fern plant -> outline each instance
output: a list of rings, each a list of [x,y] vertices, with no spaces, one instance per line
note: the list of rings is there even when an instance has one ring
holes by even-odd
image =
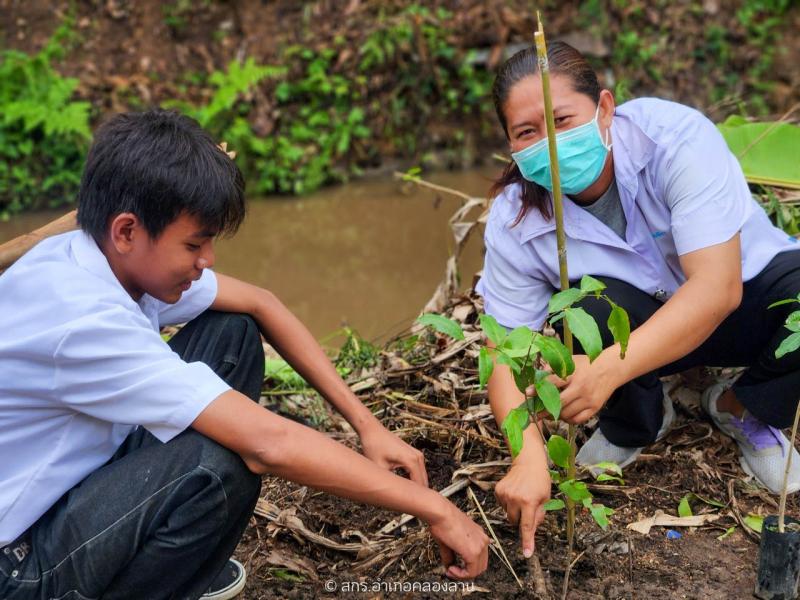
[[[39,53],[32,56],[16,50],[4,50],[0,52],[0,216],[5,218],[24,209],[56,206],[71,203],[79,182],[84,157],[91,135],[89,124],[90,106],[88,102],[73,99],[78,83],[78,79],[62,77],[51,65],[56,60],[62,58],[73,35],[70,21],[66,20]]]

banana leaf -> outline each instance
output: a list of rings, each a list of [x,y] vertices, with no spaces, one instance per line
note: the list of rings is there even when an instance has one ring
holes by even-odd
[[[730,116],[725,122],[717,125],[732,152],[738,159],[748,182],[786,188],[800,189],[800,126],[782,122],[751,122],[740,116]]]

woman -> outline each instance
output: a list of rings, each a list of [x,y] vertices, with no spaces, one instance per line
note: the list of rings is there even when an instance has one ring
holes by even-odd
[[[778,429],[790,425],[800,389],[800,352],[775,360],[774,351],[789,332],[782,324],[792,305],[767,310],[771,302],[796,296],[800,288],[800,255],[796,241],[771,224],[750,193],[738,162],[713,124],[697,111],[675,103],[651,98],[637,99],[616,107],[612,93],[598,86],[596,75],[579,52],[557,41],[548,51],[564,208],[570,282],[590,274],[607,284],[606,295],[628,311],[633,329],[625,360],[603,327],[610,310],[605,302],[589,298],[580,305],[600,323],[606,349],[591,363],[583,354],[575,357],[576,370],[561,386],[563,420],[581,424],[597,413],[599,426],[577,455],[578,464],[589,466],[607,460],[624,466],[635,460],[644,447],[666,433],[675,414],[658,377],[699,365],[750,367],[736,382],[719,382],[703,393],[702,405],[717,426],[740,444],[742,466],[775,494],[780,490],[786,453],[792,446]],[[493,87],[495,106],[514,159],[494,187],[496,194],[485,233],[486,253],[484,273],[477,290],[485,299],[485,311],[506,327],[543,327],[549,297],[558,290],[559,280],[543,99],[535,52],[532,47],[516,54],[501,67]],[[519,524],[524,555],[533,553],[533,537],[551,490],[545,453],[535,427],[525,429],[524,446],[495,492],[513,524]],[[507,367],[497,364],[489,384],[490,403],[498,424],[523,400]],[[800,457],[794,458],[789,491],[800,490]]]

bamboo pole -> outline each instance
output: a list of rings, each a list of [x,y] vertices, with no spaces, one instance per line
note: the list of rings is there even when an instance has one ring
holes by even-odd
[[[788,454],[786,462],[781,492],[780,499],[778,521],[778,530],[782,535],[785,531],[785,512],[787,495],[788,477],[791,467],[792,461],[792,457],[798,426],[798,421],[800,421],[800,403],[798,403],[794,420],[791,432],[790,443],[788,449]]]
[[[0,274],[7,269],[23,255],[40,241],[49,237],[72,230],[77,228],[76,211],[74,210],[53,221],[29,233],[20,236],[0,245]]]
[[[538,29],[534,35],[543,93],[552,185],[552,192],[556,225],[557,243],[560,280],[560,286],[562,291],[569,288],[566,240],[563,218],[563,207],[555,132],[554,119],[550,83],[549,63],[542,20],[539,11],[537,13]],[[574,479],[576,475],[575,458],[576,452],[576,429],[574,425],[569,425],[568,438],[570,446],[570,454],[567,475],[569,479]],[[572,549],[574,540],[575,512],[575,504],[568,496],[566,500],[567,510],[567,535],[570,553]],[[573,355],[573,340],[571,332],[565,319],[563,324],[564,344]]]

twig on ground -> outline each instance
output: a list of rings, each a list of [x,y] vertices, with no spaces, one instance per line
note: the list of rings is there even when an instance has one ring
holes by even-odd
[[[499,551],[502,555],[503,561],[512,574],[521,589],[525,589],[523,585],[506,555],[502,546],[493,529],[490,524],[488,519],[472,489],[468,487],[468,492],[472,500],[478,509]]]

